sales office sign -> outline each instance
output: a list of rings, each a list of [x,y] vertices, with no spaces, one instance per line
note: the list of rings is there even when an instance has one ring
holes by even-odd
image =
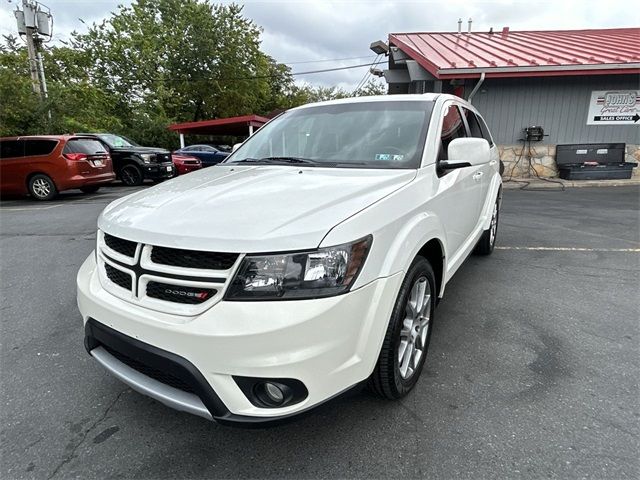
[[[592,91],[589,107],[589,114],[586,125],[640,125],[640,91],[636,90],[611,90],[609,91]]]

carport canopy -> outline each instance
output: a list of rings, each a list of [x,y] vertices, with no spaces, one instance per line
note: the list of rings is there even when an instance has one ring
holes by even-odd
[[[180,148],[185,147],[184,138],[184,134],[201,135],[232,136],[244,137],[252,134],[269,120],[268,118],[256,115],[247,115],[241,116],[192,122],[173,124],[168,127],[170,130],[178,132],[180,136]]]

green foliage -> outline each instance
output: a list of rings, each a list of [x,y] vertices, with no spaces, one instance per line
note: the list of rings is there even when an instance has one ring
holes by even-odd
[[[124,134],[143,144],[176,147],[177,135],[166,129],[172,123],[255,113],[264,114],[310,102],[346,97],[351,94],[337,88],[299,86],[294,83],[289,67],[279,64],[260,50],[261,28],[243,15],[241,6],[234,4],[213,5],[209,0],[136,0],[129,6],[122,6],[100,23],[91,25],[85,34],[73,33],[69,43],[47,48],[43,55],[50,98],[42,103],[32,89],[25,46],[14,37],[5,37],[4,45],[0,45],[0,135],[56,133],[83,131],[108,131]],[[372,84],[367,84],[357,95],[378,93]]]
[[[383,82],[372,79],[362,87],[356,92],[355,91],[355,96],[368,96],[383,95],[387,94],[387,87]]]

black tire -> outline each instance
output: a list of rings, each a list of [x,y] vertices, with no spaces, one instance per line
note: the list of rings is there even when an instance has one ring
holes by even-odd
[[[120,171],[119,176],[124,184],[128,186],[139,186],[143,184],[144,178],[142,171],[138,166],[132,163],[124,165]]]
[[[84,193],[88,194],[92,193],[96,193],[100,188],[100,186],[98,185],[93,185],[89,186],[81,187],[80,190]]]
[[[427,356],[433,326],[436,300],[435,277],[432,267],[424,257],[418,256],[413,262],[403,281],[391,316],[377,363],[369,381],[369,386],[372,391],[381,397],[393,400],[401,398],[411,391],[418,380]],[[413,288],[422,281],[428,282],[429,301],[427,306],[425,301],[424,313],[429,312],[429,316],[426,327],[423,327],[422,331],[426,330],[425,338],[420,340],[421,351],[417,365],[413,363],[413,372],[405,371],[404,375],[401,371],[404,355],[400,358],[400,349],[403,332],[407,331],[405,320],[410,322],[408,313],[410,312],[408,306]],[[413,357],[405,349],[405,355],[409,355],[409,361],[413,362]],[[427,292],[426,284],[423,292]],[[413,332],[413,326],[408,330]]]
[[[54,182],[50,177],[44,174],[36,174],[29,179],[28,186],[28,190],[32,198],[39,201],[46,201],[51,200],[56,197],[58,192]]]
[[[503,176],[505,169],[505,165],[503,161],[501,160],[500,159],[499,168],[499,172],[500,176]]]
[[[483,231],[483,233],[478,242],[473,252],[476,255],[482,255],[484,256],[489,255],[493,252],[497,235],[499,216],[499,196],[496,200],[489,229]]]

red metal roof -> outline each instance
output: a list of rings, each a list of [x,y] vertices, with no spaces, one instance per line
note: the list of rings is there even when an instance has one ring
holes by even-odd
[[[248,127],[251,126],[258,128],[265,124],[270,119],[256,115],[247,115],[245,116],[231,117],[227,118],[175,124],[169,125],[169,129],[180,133],[187,134],[221,135],[242,136],[248,135]]]
[[[547,31],[510,31],[506,28],[501,32],[444,33],[430,32],[389,34],[389,42],[404,52],[438,79],[457,78],[477,78],[484,70],[486,77],[502,77],[564,75],[620,73],[640,74],[640,28],[620,28],[614,29]]]

